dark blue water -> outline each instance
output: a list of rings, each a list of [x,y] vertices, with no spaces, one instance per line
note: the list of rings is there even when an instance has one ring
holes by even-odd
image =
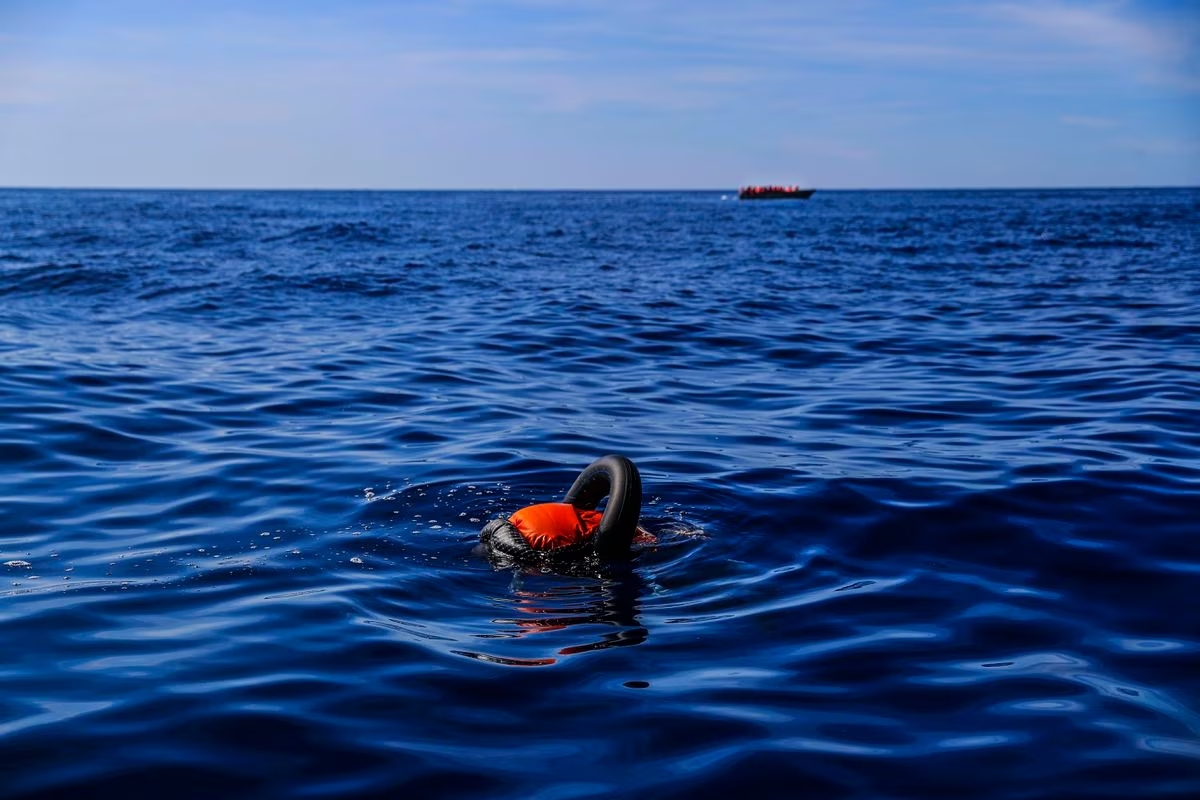
[[[331,193],[2,191],[0,195],[0,790],[2,797],[475,797],[553,800],[607,797],[1184,797],[1200,787],[1200,190],[819,193],[806,203],[740,203],[716,193]],[[529,503],[556,500],[586,463],[606,452],[626,453],[640,465],[647,491],[643,523],[656,537],[627,568],[577,576],[498,571],[472,549],[483,521]]]

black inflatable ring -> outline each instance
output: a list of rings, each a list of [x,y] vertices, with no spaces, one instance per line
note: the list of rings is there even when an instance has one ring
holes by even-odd
[[[595,548],[600,557],[617,558],[628,554],[637,531],[641,508],[642,488],[639,470],[630,459],[620,455],[610,454],[596,459],[578,476],[564,497],[563,502],[588,510],[594,510],[605,496],[609,497],[595,539]]]
[[[509,518],[497,518],[486,524],[481,532],[481,542],[488,554],[519,562],[534,563],[545,561],[571,562],[593,554],[607,560],[627,558],[637,532],[641,506],[642,490],[640,475],[635,465],[627,457],[609,454],[598,458],[580,473],[567,492],[562,502],[584,510],[595,510],[605,496],[609,498],[594,535],[584,542],[551,550],[534,550]]]

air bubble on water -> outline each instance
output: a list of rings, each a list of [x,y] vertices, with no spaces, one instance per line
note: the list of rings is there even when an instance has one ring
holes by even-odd
[[[355,556],[350,559],[350,562],[356,564],[363,564],[364,562],[361,557]]]
[[[15,568],[32,568],[32,564],[30,562],[23,560],[18,560],[14,559],[4,563],[4,566]]]

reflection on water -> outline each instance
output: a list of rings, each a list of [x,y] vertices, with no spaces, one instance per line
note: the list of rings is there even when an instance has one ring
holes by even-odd
[[[476,634],[480,639],[520,639],[543,634],[554,634],[556,656],[563,657],[618,647],[638,645],[646,641],[650,633],[639,621],[639,601],[645,590],[641,577],[628,565],[611,565],[606,568],[608,578],[587,579],[552,576],[553,585],[539,586],[548,576],[535,576],[518,572],[514,574],[510,597],[496,603],[506,603],[511,614],[490,620],[500,629],[494,633]],[[457,655],[514,666],[546,666],[559,662],[557,657],[516,658],[466,650],[454,650]]]

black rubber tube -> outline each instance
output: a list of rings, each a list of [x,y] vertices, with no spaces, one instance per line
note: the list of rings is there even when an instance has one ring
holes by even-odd
[[[641,476],[632,461],[621,455],[609,454],[596,459],[578,476],[564,497],[564,502],[585,510],[594,510],[605,497],[609,497],[595,539],[595,547],[599,557],[612,559],[628,557],[638,527],[642,497]]]

